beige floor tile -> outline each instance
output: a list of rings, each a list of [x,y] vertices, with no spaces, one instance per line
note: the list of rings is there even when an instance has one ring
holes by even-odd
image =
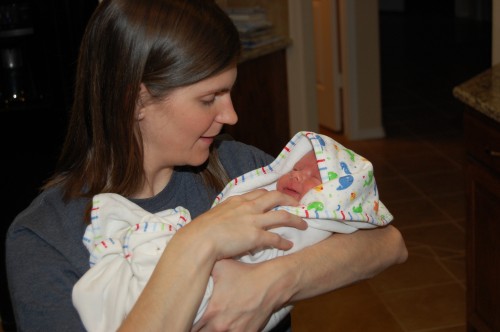
[[[464,191],[457,193],[453,193],[440,196],[433,196],[433,200],[440,208],[444,212],[453,219],[462,220],[466,217],[466,200]]]
[[[465,284],[466,278],[466,267],[465,258],[464,255],[456,257],[444,258],[440,260],[441,264],[459,281],[463,284]]]
[[[377,184],[379,192],[379,197],[386,205],[391,206],[389,203],[394,201],[398,201],[412,199],[423,196],[420,192],[406,181],[400,177],[394,177],[388,178],[377,179]]]
[[[454,221],[457,225],[458,226],[465,231],[466,223],[466,217],[467,219],[466,215],[464,218],[455,219]]]
[[[422,152],[411,154],[407,153],[390,159],[387,162],[399,172],[403,175],[407,175],[427,173],[440,169],[444,169],[449,170],[454,169],[458,169],[458,166],[447,158],[439,153],[428,149]]]
[[[449,221],[449,218],[427,198],[423,197],[416,197],[418,198],[392,202],[387,206],[389,210],[395,218],[393,222],[396,227],[400,228],[430,225],[437,223],[441,223]]]
[[[456,326],[439,329],[429,329],[428,332],[465,332],[466,330],[466,325],[458,325],[460,326]],[[425,331],[419,331],[422,332],[427,332]]]
[[[407,243],[414,244],[426,245],[430,247],[441,257],[448,257],[451,255],[455,256],[458,254],[464,254],[465,250],[465,234],[455,223],[451,222],[449,223],[432,225],[428,226],[408,228],[401,229],[404,238]]]
[[[460,326],[465,324],[465,298],[463,289],[457,282],[444,285],[437,285],[419,289],[380,294],[384,301],[393,314],[397,317],[399,322],[406,331],[409,332],[435,328],[448,328],[451,326]]]
[[[369,158],[370,162],[372,162],[373,166],[375,179],[378,181],[380,179],[385,178],[389,178],[398,176],[399,173],[382,158],[378,157],[379,158],[375,157],[376,158]]]
[[[347,332],[354,331],[387,332],[402,332],[404,331],[371,288],[365,281],[357,284],[331,293],[298,303],[292,312],[292,316],[293,332],[316,332],[343,331]]]
[[[465,146],[462,138],[459,139],[455,138],[440,138],[432,141],[431,144],[437,151],[441,153],[461,167],[465,163],[466,157]]]
[[[464,192],[465,189],[464,184],[464,175],[462,170],[452,169],[447,170],[445,169],[441,169],[429,174],[408,175],[407,177],[411,182],[414,185],[424,193],[430,197],[441,196],[448,194],[452,194]]]
[[[428,247],[419,247],[417,248],[409,248],[409,255],[408,259],[405,263],[391,267],[372,279],[368,281],[375,290],[380,293],[399,291],[409,289],[415,289],[452,282],[456,279],[441,265],[439,260]]]
[[[400,137],[392,138],[394,137],[388,137],[383,140],[375,140],[369,145],[367,150],[365,154],[370,155],[375,155],[373,154],[384,156],[387,160],[391,160],[398,157],[403,155],[407,155],[418,154],[427,149],[428,147],[424,142],[416,138]]]

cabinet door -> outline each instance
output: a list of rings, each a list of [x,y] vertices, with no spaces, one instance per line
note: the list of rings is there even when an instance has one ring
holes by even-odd
[[[500,331],[500,209],[500,177],[470,158],[466,166],[468,214],[467,227],[467,311],[468,331]]]
[[[288,106],[288,94],[285,50],[280,50],[239,64],[237,80],[232,92],[233,104],[239,118],[237,125],[225,127],[225,131],[237,140],[257,147],[273,156],[277,156],[281,151],[290,138]]]

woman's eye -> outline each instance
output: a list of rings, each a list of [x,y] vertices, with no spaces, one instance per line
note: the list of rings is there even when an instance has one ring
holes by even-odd
[[[202,100],[202,104],[206,106],[210,106],[213,105],[214,101],[215,103],[215,94],[212,98],[208,99]]]
[[[216,94],[208,96],[207,96],[203,99],[200,101],[206,106],[210,106],[214,103],[217,96]]]

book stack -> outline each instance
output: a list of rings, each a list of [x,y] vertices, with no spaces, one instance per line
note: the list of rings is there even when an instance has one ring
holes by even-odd
[[[252,49],[264,46],[274,42],[283,38],[274,32],[274,26],[268,18],[266,10],[258,5],[253,7],[242,7],[226,8],[226,11],[238,30],[243,49]]]

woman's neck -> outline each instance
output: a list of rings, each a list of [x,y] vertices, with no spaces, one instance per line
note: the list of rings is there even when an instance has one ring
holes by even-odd
[[[141,188],[131,197],[141,199],[145,199],[150,198],[155,196],[162,191],[169,182],[172,176],[174,169],[172,168],[164,168],[158,171],[150,172],[146,171],[145,181]]]

